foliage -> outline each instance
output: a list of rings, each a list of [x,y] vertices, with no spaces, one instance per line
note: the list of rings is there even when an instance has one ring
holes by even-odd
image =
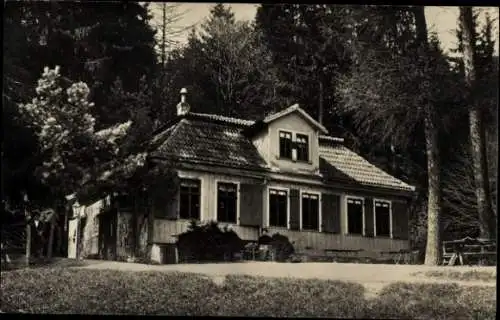
[[[275,259],[278,261],[286,261],[294,254],[295,250],[292,244],[287,237],[278,233],[277,233],[272,236],[272,239],[270,244],[272,247],[275,254]]]
[[[40,155],[36,135],[19,113],[18,103],[28,104],[35,92],[36,83],[40,70],[46,66],[60,65],[65,74],[59,78],[68,83],[83,81],[90,86],[89,98],[97,104],[90,113],[96,120],[95,127],[98,129],[129,120],[118,116],[125,114],[122,110],[129,107],[124,103],[111,112],[106,108],[112,83],[116,77],[120,77],[127,92],[138,91],[139,81],[142,75],[154,75],[156,65],[154,32],[150,26],[147,6],[135,2],[99,3],[90,4],[58,2],[9,2],[5,4],[5,18],[4,31],[6,47],[3,61],[5,86],[2,97],[4,102],[3,115],[4,132],[9,132],[4,139],[2,159],[2,168],[5,190],[2,198],[18,208],[22,203],[22,191],[27,192],[32,203],[42,207],[50,205],[57,196],[51,194],[53,190],[47,190],[34,173],[44,155]]]
[[[193,112],[214,113],[243,118],[254,119],[261,117],[279,104],[275,91],[280,85],[267,48],[262,45],[261,33],[247,22],[236,20],[229,6],[218,4],[213,6],[210,15],[202,24],[199,33],[193,28],[189,35],[187,44],[184,48],[173,51],[165,67],[165,71],[168,75],[168,86],[172,87],[166,99],[177,99],[169,101],[167,105],[176,105],[178,97],[178,92],[182,87],[186,87],[189,94],[188,99]]]
[[[42,162],[39,168],[40,177],[43,182],[53,188],[55,194],[64,195],[72,193],[81,185],[89,181],[96,167],[100,167],[102,162],[110,161],[119,151],[119,142],[126,134],[131,123],[127,122],[114,127],[99,131],[95,131],[95,119],[91,113],[92,103],[88,101],[89,89],[85,83],[81,82],[73,84],[64,91],[58,66],[54,69],[45,68],[36,88],[37,95],[30,103],[20,104],[20,109],[28,124],[34,131],[38,139],[41,151]]]
[[[64,268],[41,268],[2,272],[0,309],[5,312],[106,314],[173,315],[308,317],[347,318],[401,318],[432,319],[449,317],[495,319],[496,291],[494,287],[462,287],[452,284],[395,284],[385,287],[377,298],[368,299],[364,296],[365,290],[361,284],[337,281],[264,278],[244,276],[228,276],[221,286],[214,285],[213,281],[205,276],[187,273],[145,272],[130,272],[106,270],[92,270]]]
[[[272,63],[277,66],[277,74],[282,83],[276,92],[284,101],[298,103],[313,117],[318,118],[318,110],[321,102],[325,107],[324,123],[332,133],[345,135],[348,128],[342,128],[342,123],[338,117],[331,112],[336,105],[335,96],[336,89],[335,82],[338,77],[347,71],[351,63],[351,55],[348,40],[348,28],[352,14],[356,10],[354,6],[327,5],[270,4],[264,4],[258,7],[256,18],[256,27],[262,34],[262,40],[265,46],[270,50]]]
[[[235,253],[241,252],[243,246],[243,242],[234,231],[226,228],[221,230],[216,222],[210,222],[201,226],[192,220],[189,230],[179,235],[177,244],[181,260],[193,261],[222,261],[233,258]]]

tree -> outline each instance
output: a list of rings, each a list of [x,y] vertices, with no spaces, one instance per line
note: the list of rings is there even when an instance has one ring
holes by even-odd
[[[29,103],[19,105],[20,110],[30,127],[34,130],[40,146],[41,159],[37,172],[44,183],[50,187],[53,195],[64,196],[73,192],[91,179],[94,175],[98,174],[102,164],[111,161],[119,151],[119,142],[126,134],[131,123],[127,122],[114,127],[99,131],[95,131],[95,118],[90,114],[93,104],[87,100],[90,91],[86,83],[80,82],[71,85],[64,89],[58,67],[52,70],[47,67],[39,80],[36,90],[37,96]]]
[[[423,129],[425,140],[425,147],[427,159],[427,242],[425,263],[429,265],[439,264],[440,254],[440,222],[441,200],[439,143],[440,111],[438,107],[448,100],[447,94],[453,86],[449,73],[450,67],[439,48],[439,44],[434,36],[429,43],[423,7],[393,7],[392,10],[407,11],[403,13],[394,13],[405,19],[386,19],[397,25],[384,26],[378,30],[409,30],[401,33],[385,36],[392,41],[378,41],[374,43],[358,45],[359,51],[356,65],[352,68],[352,73],[341,81],[340,96],[343,111],[352,114],[359,130],[384,141],[389,140],[401,147],[410,142],[408,138],[415,137],[417,132]],[[366,35],[379,25],[372,26],[364,26]],[[407,19],[408,15],[412,15],[413,19]],[[413,29],[413,34],[409,31]]]
[[[324,105],[331,106],[335,104],[335,79],[348,70],[351,62],[351,55],[347,46],[347,40],[351,10],[355,10],[352,6],[323,5],[263,4],[258,9],[256,19],[256,26],[262,33],[264,42],[272,54],[273,63],[278,67],[280,78],[287,83],[278,94],[282,95],[297,102],[336,134],[343,130],[336,129],[339,120],[331,113],[334,108],[326,108],[330,112],[324,113]]]
[[[484,114],[483,105],[479,103],[476,98],[480,94],[476,91],[477,73],[477,65],[475,48],[476,42],[474,21],[471,7],[460,7],[460,21],[462,32],[462,45],[465,76],[468,92],[468,101],[471,106],[469,111],[470,129],[470,134],[473,162],[473,167],[480,226],[480,236],[484,238],[493,239],[496,234],[496,224],[491,202],[491,198],[490,187],[488,179],[488,168],[486,154],[486,136],[485,127],[483,121]]]
[[[236,21],[230,8],[222,4],[217,4],[212,8],[210,16],[203,22],[199,33],[193,28],[188,37],[188,42],[185,47],[171,52],[166,68],[166,72],[169,76],[167,88],[169,88],[168,105],[173,106],[178,102],[178,92],[182,87],[186,87],[189,94],[188,98],[193,111],[198,112],[222,114],[242,118],[257,119],[270,110],[284,105],[279,99],[276,90],[281,84],[276,74],[276,69],[272,65],[269,52],[266,47],[262,45],[261,33],[247,22]]]

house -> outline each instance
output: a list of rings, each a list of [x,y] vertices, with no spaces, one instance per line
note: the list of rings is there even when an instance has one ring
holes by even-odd
[[[181,101],[177,106],[177,118],[157,133],[153,139],[148,157],[157,163],[173,161],[180,183],[173,196],[144,204],[142,208],[149,212],[138,221],[126,206],[114,206],[109,197],[82,209],[87,223],[79,233],[83,235],[82,254],[87,255],[113,251],[109,258],[145,255],[157,260],[175,245],[177,236],[187,230],[190,220],[215,221],[234,230],[243,240],[256,241],[265,229],[271,234],[279,233],[288,237],[294,244],[296,251],[322,251],[326,249],[363,249],[366,253],[409,249],[408,202],[414,194],[414,187],[386,173],[345,146],[342,139],[329,136],[327,129],[296,104],[258,121],[250,121],[209,114],[191,113],[183,88]],[[109,246],[99,248],[97,239],[107,237]],[[133,235],[125,239],[127,227]],[[75,222],[69,231],[75,233]]]

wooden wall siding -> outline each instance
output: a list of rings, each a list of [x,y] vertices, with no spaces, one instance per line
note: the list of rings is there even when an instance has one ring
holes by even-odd
[[[137,238],[135,254],[136,257],[147,259],[149,254],[148,251],[148,240],[150,236],[149,233],[149,227],[150,225],[148,216],[140,214],[137,218],[136,221]]]
[[[367,252],[365,253],[383,251],[394,251],[402,249],[409,249],[409,241],[403,240],[398,240],[386,238],[378,238],[327,233],[310,231],[301,231],[287,230],[283,228],[274,228],[270,227],[267,234],[272,235],[276,233],[287,236],[291,242],[294,242],[294,246],[296,251],[300,252],[313,250],[323,254],[324,249],[362,249]]]
[[[83,227],[82,248],[81,257],[87,257],[97,255],[99,250],[99,222],[98,215],[100,211],[99,209],[99,205],[92,205],[84,209],[86,219],[82,219],[81,222],[85,220],[85,224]]]
[[[341,211],[340,225],[336,225],[341,233],[331,233],[308,231],[289,230],[282,228],[267,228],[272,233],[279,232],[289,237],[295,244],[297,250],[306,250],[310,247],[321,251],[325,249],[363,249],[367,251],[392,251],[409,248],[409,244],[402,234],[407,233],[407,226],[399,227],[400,223],[404,225],[408,215],[403,210],[406,205],[403,201],[393,202],[393,206],[397,203],[394,215],[399,214],[400,218],[393,219],[394,230],[401,230],[397,234],[402,236],[398,239],[380,238],[373,238],[373,210],[372,197],[368,197],[361,193],[342,194],[330,193],[335,199],[336,204]],[[200,179],[202,196],[200,205],[201,209],[201,219],[203,223],[216,220],[217,181],[232,182],[239,184],[239,190],[240,205],[246,201],[241,201],[243,196],[241,193],[242,185],[258,184],[263,182],[253,179],[224,175],[182,170],[178,173],[181,178]],[[291,208],[300,207],[300,200],[297,193],[299,189],[306,192],[321,192],[324,197],[325,189],[318,187],[306,186],[299,184],[285,183],[270,181],[267,186],[263,186],[264,195],[261,204],[255,203],[256,206],[262,206],[262,226],[268,227],[268,188],[284,188],[288,190],[290,199],[290,227],[295,227],[295,220],[297,213]],[[345,196],[364,197],[365,201],[365,223],[372,225],[365,227],[368,237],[345,235]],[[149,231],[150,242],[157,243],[175,243],[176,239],[173,235],[178,235],[186,231],[190,222],[187,220],[155,218],[151,223]],[[258,228],[247,226],[228,224],[243,240],[258,240]],[[165,211],[176,206],[166,205],[162,208],[154,208],[156,217],[170,217]],[[240,214],[250,211],[239,208]],[[329,212],[322,212],[323,218]],[[381,199],[387,199],[387,197],[380,196]],[[219,225],[223,227],[225,223]]]
[[[134,255],[134,244],[135,242],[133,228],[133,214],[130,212],[122,212],[117,213],[117,235],[116,254],[118,259],[122,260]]]
[[[241,200],[242,195],[240,191],[241,184],[257,184],[262,182],[255,179],[238,177],[220,174],[213,174],[201,172],[183,170],[179,170],[179,178],[198,179],[201,181],[201,201],[200,205],[201,209],[201,220],[205,222],[216,220],[217,216],[216,208],[217,194],[217,182],[227,182],[239,184],[238,192],[238,196]],[[177,205],[178,201],[178,195],[169,203],[162,203],[160,207],[158,204],[155,205],[154,212],[155,217],[165,217],[174,218],[171,213],[175,210],[178,211]],[[175,201],[175,205],[171,203]]]
[[[173,235],[178,235],[187,231],[190,221],[186,220],[177,220],[175,221],[163,219],[155,219],[154,222],[153,243],[175,243],[177,239]],[[232,224],[222,223],[218,225],[222,228],[226,225],[231,229],[236,232],[241,239],[246,240],[258,240],[258,228],[240,226]]]

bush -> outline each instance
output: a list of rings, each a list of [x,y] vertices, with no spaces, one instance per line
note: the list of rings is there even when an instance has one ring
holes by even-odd
[[[272,236],[271,247],[272,245],[272,249],[274,252],[275,260],[278,261],[287,261],[295,252],[294,248],[292,244],[287,237],[278,233]]]
[[[180,235],[177,244],[179,252],[180,261],[224,261],[233,259],[235,253],[240,252],[243,248],[243,242],[235,232],[227,229],[221,230],[215,221],[204,225],[199,225],[195,222],[192,222],[190,229],[186,232]]]

